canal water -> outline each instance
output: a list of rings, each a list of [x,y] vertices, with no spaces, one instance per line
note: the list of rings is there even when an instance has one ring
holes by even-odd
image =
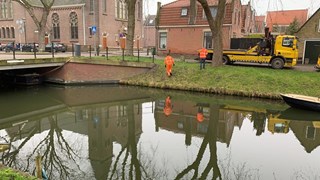
[[[291,109],[281,101],[275,101],[174,91],[122,86],[99,86],[67,87],[47,85],[27,88],[2,89],[0,93],[0,144],[9,144],[10,148],[0,153],[2,164],[35,175],[36,171],[36,156],[42,155],[42,165],[49,179],[95,180],[116,179],[214,179],[260,179],[264,180],[277,179],[320,179],[320,117],[318,113]]]

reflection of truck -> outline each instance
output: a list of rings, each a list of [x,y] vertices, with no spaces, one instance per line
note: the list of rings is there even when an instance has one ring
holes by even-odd
[[[278,35],[275,39],[270,35],[268,27],[265,31],[265,37],[253,47],[248,50],[223,50],[223,64],[232,64],[235,62],[249,63],[253,63],[268,64],[272,66],[272,68],[279,69],[283,68],[284,66],[289,67],[295,66],[298,58],[298,52],[297,41],[298,41],[297,37],[289,35]],[[213,50],[208,50],[208,54],[207,59],[212,59]]]

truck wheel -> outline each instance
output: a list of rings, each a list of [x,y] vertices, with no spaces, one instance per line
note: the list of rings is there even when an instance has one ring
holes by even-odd
[[[223,64],[227,65],[231,64],[229,58],[227,56],[223,56],[222,60]]]
[[[276,58],[274,59],[273,59],[271,64],[272,68],[277,69],[282,69],[284,66],[284,61],[280,58]]]

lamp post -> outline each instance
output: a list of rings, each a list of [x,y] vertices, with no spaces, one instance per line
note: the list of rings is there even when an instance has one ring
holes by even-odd
[[[23,23],[24,35],[24,43],[26,44],[27,43],[27,39],[26,26],[26,19],[24,18],[22,18]]]

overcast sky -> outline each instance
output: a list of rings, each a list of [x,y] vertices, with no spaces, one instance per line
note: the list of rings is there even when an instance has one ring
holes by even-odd
[[[251,0],[251,4],[256,11],[258,16],[259,15],[265,15],[267,10],[268,11],[284,10],[303,9],[309,9],[309,16],[311,16],[320,6],[320,0]],[[144,11],[146,15],[149,14],[155,15],[156,14],[156,10],[157,2],[161,2],[162,5],[175,1],[176,0],[144,0]],[[243,4],[247,4],[250,0],[241,0]]]

